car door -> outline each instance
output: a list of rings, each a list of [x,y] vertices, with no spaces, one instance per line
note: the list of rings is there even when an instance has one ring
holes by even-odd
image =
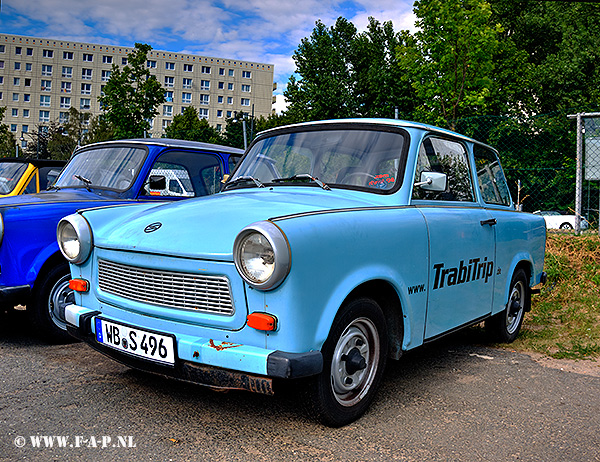
[[[414,180],[418,182],[422,172],[431,171],[443,173],[448,177],[446,191],[428,191],[417,186],[413,188],[412,202],[421,212],[426,220],[429,237],[429,276],[427,310],[424,339],[428,340],[487,316],[491,312],[495,270],[495,220],[476,200],[468,153],[463,142],[451,139],[431,136],[424,139],[420,148]]]

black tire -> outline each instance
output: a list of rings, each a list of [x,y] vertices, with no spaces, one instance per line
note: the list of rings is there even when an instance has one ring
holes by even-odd
[[[72,343],[75,339],[67,333],[64,307],[74,302],[73,291],[68,287],[70,276],[69,265],[65,262],[52,268],[44,274],[39,276],[39,280],[35,284],[31,299],[27,307],[27,311],[32,325],[39,335],[51,343]]]
[[[494,339],[504,343],[510,343],[514,341],[518,335],[522,325],[524,313],[530,309],[530,298],[528,280],[526,273],[523,269],[518,269],[513,275],[511,282],[507,304],[505,310],[486,321],[486,327],[488,331]]]
[[[376,302],[367,298],[361,298],[352,301],[344,306],[335,318],[328,338],[322,347],[323,361],[323,372],[312,379],[308,389],[310,410],[315,417],[327,426],[339,427],[350,423],[360,417],[366,410],[372,401],[380,384],[387,360],[388,344],[386,321],[382,311]]]
[[[562,223],[559,228],[565,230],[572,230],[573,228],[573,227],[570,223],[566,222],[564,223]]]

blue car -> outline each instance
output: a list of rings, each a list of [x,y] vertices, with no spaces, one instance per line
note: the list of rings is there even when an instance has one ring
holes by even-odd
[[[56,230],[60,247],[71,264],[74,303],[66,308],[68,331],[105,354],[129,366],[215,387],[240,388],[271,395],[276,380],[302,379],[306,402],[325,425],[340,426],[353,421],[366,411],[378,387],[388,360],[456,330],[484,321],[494,338],[511,343],[519,332],[532,295],[547,278],[543,270],[546,231],[542,217],[516,211],[495,150],[465,136],[428,125],[393,120],[361,119],[307,123],[272,129],[259,134],[221,192],[213,196],[160,206],[149,204],[82,211],[63,219]]]
[[[56,240],[56,226],[61,218],[83,208],[130,203],[166,201],[211,194],[219,190],[223,177],[241,157],[243,151],[223,146],[166,139],[146,139],[108,142],[89,145],[77,150],[49,191],[0,199],[0,302],[5,309],[19,304],[27,306],[27,313],[33,327],[50,342],[71,341],[72,337],[66,331],[64,312],[65,306],[73,301],[72,292],[69,288],[69,269],[67,260],[61,255]]]

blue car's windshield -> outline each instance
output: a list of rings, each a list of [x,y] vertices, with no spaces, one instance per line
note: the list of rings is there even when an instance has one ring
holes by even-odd
[[[146,150],[142,148],[118,146],[85,150],[75,155],[65,167],[55,184],[57,188],[74,187],[89,187],[125,190],[130,187],[137,175],[146,155]]]
[[[232,187],[239,185],[255,187],[257,181],[261,184],[303,184],[358,188],[370,190],[390,190],[398,185],[405,138],[401,133],[363,129],[324,129],[280,134],[258,141],[250,150],[228,183]]]
[[[9,194],[15,187],[28,166],[27,163],[0,162],[0,194]]]

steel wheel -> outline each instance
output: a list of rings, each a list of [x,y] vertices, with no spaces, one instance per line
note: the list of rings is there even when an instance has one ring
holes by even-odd
[[[530,303],[530,296],[527,275],[523,269],[518,269],[514,274],[511,280],[509,291],[509,295],[505,309],[501,312],[486,321],[486,328],[495,340],[502,342],[510,343],[515,340],[521,328],[524,317],[524,312],[529,311]]]
[[[506,330],[509,335],[514,334],[520,327],[524,315],[526,291],[524,282],[522,280],[518,280],[511,288],[511,292],[505,313],[506,317]]]
[[[74,303],[74,295],[73,290],[69,288],[70,273],[60,278],[52,288],[48,300],[48,311],[50,318],[56,326],[66,331],[65,308],[68,305]]]

